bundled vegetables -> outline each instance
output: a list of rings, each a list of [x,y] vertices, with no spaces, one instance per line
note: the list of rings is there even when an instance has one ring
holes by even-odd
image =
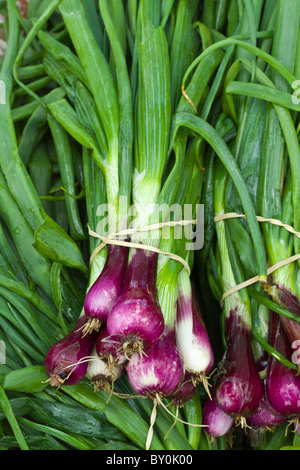
[[[299,444],[300,391],[299,226],[299,106],[295,92],[299,68],[300,0],[50,0],[30,0],[22,10],[15,0],[0,3],[5,29],[5,52],[1,58],[0,89],[1,148],[0,156],[0,339],[5,348],[5,359],[0,366],[0,448],[110,450],[296,449]]]

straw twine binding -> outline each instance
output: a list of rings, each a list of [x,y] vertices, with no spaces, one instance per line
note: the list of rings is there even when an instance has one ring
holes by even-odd
[[[171,227],[180,225],[182,226],[194,224],[198,221],[195,220],[182,220],[176,221],[165,222],[154,224],[139,228],[133,229],[125,229],[121,231],[114,233],[110,234],[106,237],[104,237],[95,232],[88,227],[89,235],[100,239],[102,242],[93,252],[90,258],[90,264],[95,256],[108,244],[123,246],[131,248],[143,249],[145,250],[154,252],[163,255],[180,262],[190,275],[190,268],[187,262],[181,257],[173,253],[165,252],[155,247],[148,245],[118,239],[117,237],[121,237],[133,234],[139,232],[143,232],[156,230],[167,226]]]
[[[241,289],[251,285],[258,282],[265,286],[267,285],[267,280],[266,276],[261,276],[257,275],[235,286],[224,293],[220,302],[222,307],[225,298]],[[284,223],[277,219],[270,218],[266,218],[259,216],[255,216],[259,222],[267,222],[284,228],[291,233],[299,238],[300,238],[300,232],[295,231],[293,227]],[[300,259],[300,254],[296,254],[279,262],[267,269],[267,275],[269,275],[278,269]],[[216,216],[213,220],[216,222],[233,218],[246,218],[246,216],[242,214],[231,212],[232,213],[227,213]]]

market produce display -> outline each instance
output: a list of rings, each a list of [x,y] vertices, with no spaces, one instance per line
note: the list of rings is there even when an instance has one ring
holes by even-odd
[[[200,451],[205,450],[300,450],[300,239],[300,98],[300,0],[32,0],[28,1],[0,0],[0,450]]]

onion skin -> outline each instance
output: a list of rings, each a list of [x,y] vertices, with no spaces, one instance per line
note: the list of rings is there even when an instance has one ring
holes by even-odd
[[[94,333],[82,337],[82,329],[86,322],[86,315],[81,315],[72,330],[67,335],[57,342],[52,345],[48,350],[45,357],[45,369],[49,377],[51,386],[58,388],[62,385],[72,385],[81,381],[86,373],[88,365],[88,361],[78,362],[83,358],[91,355],[97,335]]]
[[[296,376],[298,372],[284,365],[273,357],[270,357],[267,369],[266,386],[267,396],[270,403],[277,412],[282,415],[291,418],[300,416],[300,376]],[[269,341],[272,346],[286,358],[291,361],[292,359],[292,351],[289,340],[285,332],[278,314],[272,312],[270,324],[270,337]]]
[[[231,429],[234,423],[234,418],[233,418],[222,411],[217,404],[215,398],[214,397],[210,398],[207,398],[203,408],[202,424],[207,427],[203,429],[214,438],[223,436],[227,434]]]
[[[90,332],[95,328],[98,332],[102,323],[107,321],[108,315],[121,292],[124,283],[124,279],[126,271],[128,258],[128,247],[126,247],[115,245],[109,245],[107,257],[104,267],[97,279],[88,290],[84,304],[84,312],[87,317],[91,317],[88,322],[90,329],[87,326],[87,331]],[[91,321],[95,318],[94,322]]]
[[[157,300],[156,281],[156,274],[158,254],[146,251],[142,249],[135,249],[131,260],[128,265],[124,286],[121,294],[111,311],[107,320],[107,329],[109,335],[118,335],[122,336],[122,341],[132,343],[136,340],[144,345],[148,345],[155,344],[164,330],[164,318]]]
[[[145,354],[134,353],[131,357],[127,365],[127,375],[130,383],[134,390],[142,395],[155,398],[156,394],[160,396],[169,397],[173,395],[179,387],[184,377],[184,370],[182,357],[177,347],[174,331],[170,331],[163,334],[156,344],[145,349]]]
[[[255,363],[251,347],[251,331],[245,326],[236,313],[231,311],[230,317],[226,319],[227,323],[227,345],[222,365],[222,369],[215,385],[215,395],[218,406],[227,414],[233,417],[242,417],[246,418],[255,413],[258,408],[263,395],[263,387]]]

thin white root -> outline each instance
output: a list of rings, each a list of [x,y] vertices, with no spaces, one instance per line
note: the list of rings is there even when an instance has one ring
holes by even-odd
[[[153,436],[153,430],[156,419],[157,413],[157,406],[158,402],[156,398],[153,401],[153,407],[152,412],[150,418],[150,425],[146,441],[145,449],[148,450],[150,449],[151,444]]]
[[[177,406],[176,409],[176,417],[172,425],[164,437],[164,440],[168,438],[167,437],[175,425],[176,424],[176,420],[178,419],[179,408]]]
[[[174,419],[174,422],[169,430],[166,435],[165,438],[166,439],[171,430],[174,426],[176,424],[176,420],[184,424],[197,427],[208,427],[208,425],[206,425],[191,423],[184,421],[178,418],[178,409],[177,407],[176,414],[176,415],[173,414],[163,402],[159,394],[157,393],[156,393],[153,399],[153,407],[152,412],[150,418],[150,427],[148,433],[146,443],[146,447],[145,445],[146,450],[149,450],[152,441],[153,435],[153,430],[157,414],[157,405],[161,405]]]
[[[292,419],[288,421],[288,423],[286,427],[285,434],[286,437],[287,433],[289,426],[290,426],[295,423],[294,430],[291,432],[297,432],[298,427],[299,429],[300,423],[300,418],[297,417],[297,418]]]
[[[185,424],[196,427],[208,427],[208,425],[197,424],[195,423],[190,423],[180,419],[178,416],[174,415],[162,401],[159,395],[157,393],[156,395],[156,399],[158,403],[159,404],[173,417],[178,421],[184,424]]]

